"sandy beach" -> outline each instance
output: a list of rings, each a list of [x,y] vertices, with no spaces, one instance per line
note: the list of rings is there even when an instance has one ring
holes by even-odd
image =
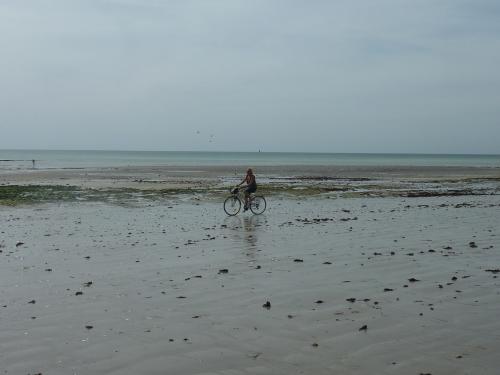
[[[0,371],[6,374],[471,374],[498,374],[500,326],[497,316],[500,308],[499,289],[500,205],[497,169],[375,170],[370,174],[360,170],[329,171],[321,168],[294,171],[273,169],[261,170],[263,191],[268,191],[268,209],[260,217],[247,213],[228,218],[221,207],[228,186],[239,178],[238,171],[211,169],[200,172],[188,169],[151,169],[144,170],[48,171],[2,174],[2,186],[68,185],[108,192],[110,186],[148,191],[166,183],[170,188],[200,186],[189,193],[162,195],[158,200],[136,195],[125,200],[85,199],[22,201],[0,206]],[[327,189],[311,195],[306,190],[312,186]],[[333,189],[346,183],[354,188],[345,190]],[[380,194],[388,189],[399,194]],[[201,194],[213,188],[216,194]]]
[[[1,0],[0,15],[0,375],[500,375],[500,1],[209,1],[115,0],[37,1]]]

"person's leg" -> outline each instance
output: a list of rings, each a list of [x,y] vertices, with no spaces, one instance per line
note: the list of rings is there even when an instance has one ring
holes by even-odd
[[[244,208],[247,209],[248,209],[249,193],[248,191],[245,191],[245,197]]]

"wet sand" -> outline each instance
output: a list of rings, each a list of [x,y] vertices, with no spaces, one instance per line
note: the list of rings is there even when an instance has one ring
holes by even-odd
[[[500,199],[497,194],[480,196],[355,198],[307,197],[291,199],[284,196],[270,196],[266,213],[258,217],[247,213],[227,218],[219,201],[179,197],[129,206],[94,202],[61,202],[13,207],[0,206],[0,368],[4,374],[382,374],[498,374],[498,347],[500,343],[499,298]]]
[[[197,187],[211,187],[223,185],[227,181],[233,182],[241,180],[245,173],[245,168],[238,166],[151,166],[145,167],[96,168],[76,169],[46,169],[0,170],[0,185],[18,184],[23,185],[32,184],[71,185],[88,188],[129,188],[150,189]],[[418,167],[404,166],[384,167],[300,165],[298,166],[259,166],[254,169],[259,179],[264,181],[286,179],[288,184],[291,180],[298,178],[304,181],[325,179],[347,181],[388,181],[433,182],[460,181],[471,179],[482,180],[500,180],[500,168],[475,167]]]
[[[26,203],[39,203],[56,201],[98,201],[102,202],[134,204],[138,201],[146,201],[155,202],[181,195],[201,200],[213,200],[220,201],[228,192],[230,188],[242,180],[242,167],[220,166],[179,167],[171,166],[145,167],[104,168],[92,169],[0,170],[0,205],[14,205]],[[361,167],[315,166],[261,166],[256,169],[259,191],[266,195],[279,198],[286,196],[300,199],[317,195],[339,198],[367,197],[414,197],[484,195],[500,195],[500,168],[444,167]]]

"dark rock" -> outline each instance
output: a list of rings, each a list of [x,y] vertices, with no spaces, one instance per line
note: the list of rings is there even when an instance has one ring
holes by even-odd
[[[294,258],[294,262],[303,262],[303,259],[296,258],[295,260]]]
[[[346,299],[346,301],[353,303],[356,301],[356,298],[350,298]]]
[[[271,308],[271,304],[270,301],[266,301],[266,303],[262,305],[262,307],[269,310]]]
[[[220,269],[218,272],[218,274],[227,274],[229,272],[228,269]]]
[[[411,278],[407,280],[410,282],[416,282],[421,281],[415,278]]]
[[[83,295],[83,292],[82,291],[78,291],[74,294],[77,296]]]
[[[367,325],[363,325],[363,326],[359,328],[359,331],[363,331],[366,332],[367,330]]]
[[[85,328],[88,330],[90,330],[94,328],[94,327],[90,325],[86,325]]]
[[[500,273],[500,269],[496,268],[498,269],[486,269],[485,272],[490,272],[494,274]]]
[[[395,289],[389,288],[384,288],[384,292],[390,292],[394,290]]]

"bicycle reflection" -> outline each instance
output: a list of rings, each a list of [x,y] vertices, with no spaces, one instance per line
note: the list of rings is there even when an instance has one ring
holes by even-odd
[[[258,251],[258,229],[265,222],[265,218],[261,215],[253,215],[251,216],[245,216],[241,217],[235,216],[225,218],[224,223],[227,228],[230,229],[230,234],[232,239],[244,245],[246,250],[250,250],[253,252]]]

